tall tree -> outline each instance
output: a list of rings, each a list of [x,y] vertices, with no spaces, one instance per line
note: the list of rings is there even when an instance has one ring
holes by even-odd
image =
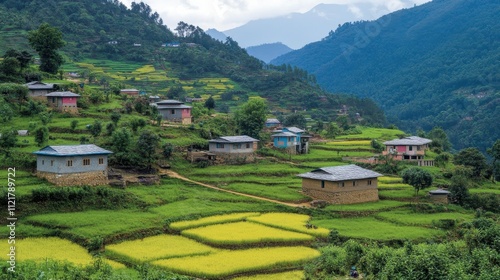
[[[4,130],[0,135],[0,152],[7,156],[7,157],[10,156],[11,149],[16,146],[17,138],[17,131],[13,130]]]
[[[157,154],[156,150],[159,148],[160,140],[159,136],[153,132],[148,130],[144,130],[139,137],[136,148],[138,154],[141,158],[145,167],[149,170],[151,170],[152,164],[157,158]]]
[[[493,169],[493,180],[496,180],[496,178],[499,174],[499,168],[498,164],[500,161],[500,139],[497,139],[491,148],[488,149],[487,152],[489,155],[493,157],[492,167]]]
[[[65,45],[65,43],[62,38],[62,33],[58,28],[50,26],[48,23],[44,23],[36,30],[30,31],[28,35],[28,39],[30,44],[38,53],[41,59],[40,70],[46,72],[53,74],[57,74],[59,68],[62,64],[64,62],[63,57],[56,51]]]
[[[412,167],[407,169],[402,172],[403,183],[409,184],[409,185],[413,186],[415,190],[417,196],[419,191],[428,187],[430,187],[433,181],[432,175],[427,171],[420,168],[414,167]]]
[[[246,103],[241,106],[235,113],[235,118],[239,129],[242,134],[250,136],[250,137],[259,138],[259,134],[265,123],[266,119],[266,115],[267,107],[265,101],[262,99],[251,99]]]
[[[481,176],[481,172],[487,167],[486,160],[485,156],[476,148],[471,147],[461,150],[454,158],[454,163],[458,165],[463,165],[467,167],[471,167],[473,171],[473,177],[479,178]]]
[[[210,96],[205,102],[204,106],[210,110],[210,109],[214,109],[215,107],[215,102],[212,96]]]

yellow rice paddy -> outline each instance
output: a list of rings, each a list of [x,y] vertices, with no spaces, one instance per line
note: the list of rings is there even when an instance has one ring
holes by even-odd
[[[255,217],[248,217],[247,220],[253,222],[279,228],[308,234],[321,237],[325,237],[329,235],[330,230],[323,228],[307,228],[306,225],[311,217],[307,215],[288,213],[268,213]]]
[[[257,212],[246,212],[244,213],[236,213],[221,215],[212,216],[195,220],[175,222],[170,224],[169,227],[175,230],[183,230],[191,228],[216,224],[231,222],[241,221],[248,217],[253,216],[257,216],[261,214]]]

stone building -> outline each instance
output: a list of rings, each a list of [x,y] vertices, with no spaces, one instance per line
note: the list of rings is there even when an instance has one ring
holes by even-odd
[[[415,136],[412,136],[403,138],[399,139],[396,139],[384,142],[385,147],[387,148],[383,151],[383,155],[390,155],[394,160],[411,161],[418,161],[423,160],[425,155],[425,151],[429,148],[429,144],[433,141],[432,140]]]
[[[378,201],[377,178],[383,175],[382,174],[351,164],[351,165],[331,167],[327,167],[316,169],[310,172],[298,175],[303,179],[302,184],[302,189],[305,194],[319,200],[324,200],[336,204],[350,204],[375,201]]]
[[[240,136],[228,136],[220,137],[215,139],[209,140],[209,152],[216,155],[217,159],[235,160],[248,161],[254,161],[254,153],[257,149],[259,140],[253,138],[245,135]]]
[[[24,85],[28,87],[28,96],[35,99],[42,100],[46,100],[46,99],[45,95],[54,91],[55,91],[55,85],[53,84],[48,84],[38,81],[34,81],[27,83]]]
[[[108,155],[113,152],[104,149],[92,144],[86,145],[49,146],[47,146],[33,153],[37,155],[37,176],[46,179],[50,182],[58,186],[91,185],[104,185],[108,183],[108,174],[107,170],[108,164]]]
[[[163,100],[150,105],[158,107],[158,112],[162,115],[162,119],[173,122],[179,122],[183,124],[191,124],[192,120],[191,113],[191,106],[184,105],[184,103],[180,101],[174,100]]]
[[[135,89],[121,89],[120,91],[120,95],[121,94],[132,96],[139,96],[139,90]]]
[[[74,113],[78,112],[77,104],[77,100],[80,96],[80,95],[72,92],[66,91],[64,92],[53,92],[45,95],[47,99],[48,105],[54,108],[59,111],[64,112],[70,112]]]
[[[428,194],[431,200],[437,203],[448,204],[448,197],[450,194],[450,192],[446,190],[441,189],[437,189],[435,190],[429,191]]]

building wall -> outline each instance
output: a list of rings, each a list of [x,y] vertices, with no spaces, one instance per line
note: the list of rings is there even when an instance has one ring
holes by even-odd
[[[254,144],[253,142],[249,142],[245,143],[239,143],[235,144],[231,143],[223,143],[224,147],[221,147],[217,148],[217,143],[209,143],[209,151],[215,153],[224,153],[245,154],[251,154],[255,151]],[[247,147],[247,143],[249,147],[248,149]],[[240,146],[235,146],[235,145],[239,145]]]
[[[37,176],[45,179],[54,184],[58,186],[80,186],[87,185],[91,186],[104,185],[108,184],[108,177],[107,170],[102,171],[97,171],[77,173],[60,174],[54,173],[49,172],[37,171]]]
[[[182,118],[191,118],[191,109],[189,108],[185,108],[183,109],[182,110],[182,114],[181,112]]]
[[[44,97],[45,99],[45,95],[51,92],[52,92],[52,90],[48,90],[49,89],[45,90],[29,90],[28,96],[29,95],[31,97]]]
[[[108,164],[107,155],[95,155],[83,156],[63,157],[47,156],[41,155],[37,155],[37,171],[60,174],[81,173],[81,172],[106,171]],[[90,159],[90,165],[83,165],[83,159]],[[99,165],[99,160],[101,158],[103,159],[103,163]],[[71,160],[72,166],[68,166],[68,161]]]
[[[431,200],[435,202],[435,203],[439,203],[448,204],[448,196],[446,195],[429,195]]]
[[[163,119],[166,120],[173,121],[182,122],[182,110],[180,109],[159,109],[159,113],[161,114]]]
[[[373,201],[378,201],[377,178],[357,180],[350,180],[338,182],[325,181],[305,178],[303,178],[302,187],[304,193],[314,198],[328,201],[332,203],[341,204],[349,204]]]
[[[281,148],[286,148],[290,146],[294,146],[294,143],[295,137],[291,137],[279,136],[278,137],[274,137],[273,141],[274,143],[274,147]]]

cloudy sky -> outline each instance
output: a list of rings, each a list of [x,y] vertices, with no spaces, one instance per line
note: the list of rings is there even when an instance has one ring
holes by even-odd
[[[174,29],[179,21],[184,21],[204,29],[215,28],[222,31],[236,27],[244,24],[251,20],[280,16],[295,12],[304,13],[321,3],[330,4],[354,4],[358,2],[372,2],[387,7],[389,11],[399,10],[404,6],[403,2],[421,4],[430,0],[142,0],[147,3],[152,9],[160,14],[164,22],[170,29]],[[140,0],[120,0],[126,5],[130,7],[131,2],[140,2]]]

